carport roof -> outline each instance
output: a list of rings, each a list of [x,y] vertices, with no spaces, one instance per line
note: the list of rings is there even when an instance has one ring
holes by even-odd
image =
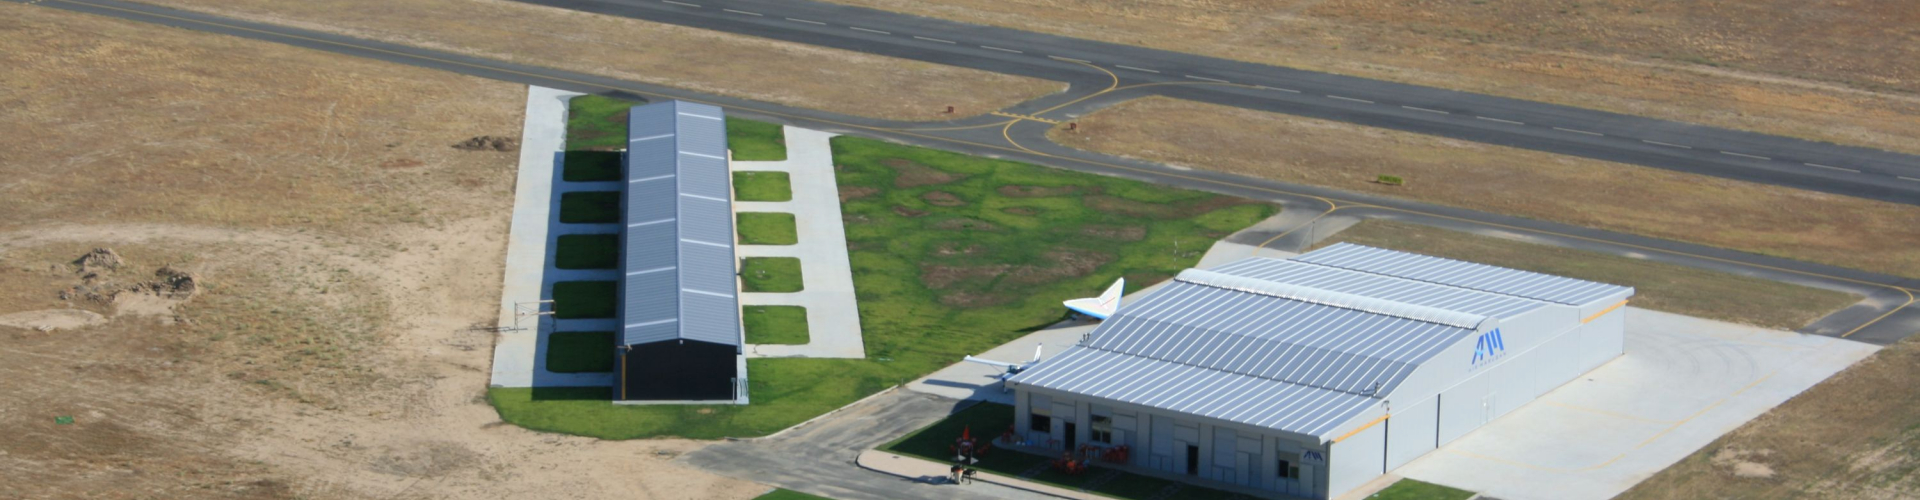
[[[629,113],[629,144],[622,201],[620,318],[622,344],[635,345],[670,340],[694,340],[737,347],[741,344],[735,262],[732,199],[724,117],[719,107],[676,101],[632,107]]]

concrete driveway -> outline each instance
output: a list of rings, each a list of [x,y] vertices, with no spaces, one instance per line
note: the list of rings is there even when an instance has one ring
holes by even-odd
[[[1763,329],[1635,308],[1627,308],[1625,355],[1460,439],[1393,471],[1400,476],[1466,489],[1507,500],[1600,500],[1610,498],[1696,451],[1721,436],[1878,350],[1877,346],[1829,337]]]

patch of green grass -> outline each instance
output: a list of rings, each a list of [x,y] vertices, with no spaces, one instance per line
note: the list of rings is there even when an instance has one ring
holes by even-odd
[[[620,193],[615,191],[584,191],[562,193],[560,208],[560,223],[617,223],[620,219]]]
[[[564,181],[573,182],[613,181],[620,180],[622,175],[621,153],[613,151],[566,151],[563,155],[562,172]]]
[[[601,372],[610,372],[614,369],[615,357],[615,332],[605,331],[595,332],[557,332],[550,335],[546,357],[546,366],[548,371],[559,373]]]
[[[1205,249],[1239,222],[1250,223],[1277,210],[1271,205],[1126,180],[842,136],[833,140],[839,187],[868,194],[844,202],[850,258],[868,359],[749,359],[750,406],[614,406],[606,389],[499,389],[489,390],[503,420],[533,429],[615,439],[673,436],[704,439],[766,435],[958,361],[963,355],[981,352],[1063,319],[1060,300],[1094,295],[1117,277],[1125,276],[1136,291],[1194,265]],[[965,177],[947,182],[896,187],[902,161]],[[1041,197],[1017,196],[999,192],[1005,185],[1062,188]],[[1089,228],[1135,229],[1140,238],[1089,237]],[[989,224],[965,231],[940,229],[940,223],[962,218]],[[944,191],[964,203],[935,206],[926,201],[931,191]]]
[[[733,173],[733,179],[735,198],[739,201],[768,201],[773,202],[790,201],[792,197],[789,174],[785,172],[769,171],[741,171]]]
[[[802,271],[799,259],[791,257],[751,257],[742,259],[741,274],[744,292],[761,292],[784,293],[797,292],[803,289]]]
[[[877,449],[944,463],[952,463],[952,453],[949,448],[965,429],[978,439],[994,440],[1014,424],[1014,407],[998,403],[982,402],[961,410],[940,421],[883,445]],[[1076,476],[1050,470],[1024,479],[1075,490],[1089,491],[1105,496],[1124,499],[1145,499],[1154,497],[1166,486],[1179,484],[1181,488],[1174,498],[1189,499],[1227,499],[1246,498],[1239,494],[1191,485],[1154,477],[1127,473],[1089,490],[1084,487],[1102,474],[1092,471]],[[1023,472],[1052,458],[995,448],[973,465],[979,470],[1011,477],[1021,477]]]
[[[753,500],[830,500],[828,498],[785,489],[776,489],[773,491],[757,497]]]
[[[741,161],[778,161],[786,159],[787,153],[782,126],[778,124],[728,117],[726,121],[728,144],[734,160]]]
[[[809,332],[805,308],[797,306],[744,306],[743,317],[746,342],[754,344],[805,344],[809,342]]]
[[[1369,500],[1465,500],[1474,496],[1473,492],[1410,479],[1401,479],[1388,487],[1366,498]]]
[[[1369,220],[1325,239],[1320,245],[1347,242],[1627,286],[1637,289],[1632,301],[1635,306],[1681,314],[1792,331],[1855,302],[1861,297],[1845,293],[1678,265],[1545,245],[1520,242],[1393,221]]]
[[[553,287],[553,317],[561,319],[596,318],[610,318],[615,317],[617,285],[616,281],[569,281],[555,283]]]
[[[618,264],[619,238],[618,234],[580,234],[576,235],[562,235],[557,239],[555,254],[555,266],[561,269],[615,269]]]
[[[797,243],[797,233],[794,215],[789,213],[765,212],[743,212],[736,215],[737,220],[736,229],[739,234],[741,243],[749,245],[792,245]]]
[[[567,126],[566,151],[591,150],[614,151],[627,147],[627,121],[630,108],[644,102],[594,95],[584,95],[571,98],[568,102],[569,113]]]

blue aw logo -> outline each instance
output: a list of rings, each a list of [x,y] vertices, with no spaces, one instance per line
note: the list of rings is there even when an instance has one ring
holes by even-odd
[[[1485,362],[1491,361],[1504,354],[1506,350],[1500,329],[1496,329],[1480,336],[1477,341],[1472,360],[1472,366],[1476,368]]]

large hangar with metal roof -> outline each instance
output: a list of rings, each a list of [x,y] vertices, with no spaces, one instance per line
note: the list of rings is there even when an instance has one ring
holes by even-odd
[[[744,343],[738,299],[731,179],[724,116],[719,107],[675,101],[631,107],[625,181],[621,194],[622,219],[617,314],[619,328],[614,398],[627,401],[692,401],[741,400],[745,393],[745,373],[741,356]]]
[[[1623,353],[1623,306],[1633,293],[1631,288],[1351,244],[1339,244],[1288,259],[1250,258],[1207,269],[1188,269],[1167,285],[1120,309],[1075,346],[1008,379],[1008,387],[1016,391],[1016,429],[1028,443],[1063,449],[1129,447],[1126,466],[1257,490],[1319,498],[1336,497],[1472,431]]]

